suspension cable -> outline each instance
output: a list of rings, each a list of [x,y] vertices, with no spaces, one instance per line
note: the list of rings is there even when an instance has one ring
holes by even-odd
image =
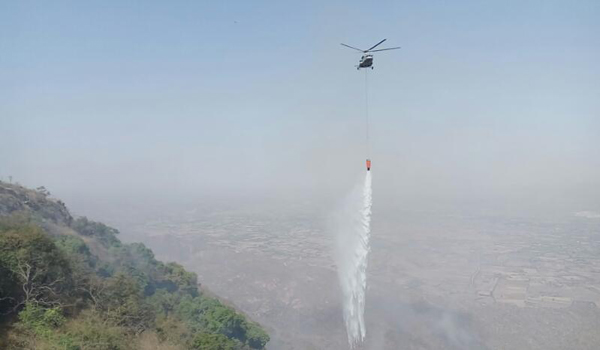
[[[369,130],[369,105],[368,84],[368,69],[365,69],[365,101],[366,129],[366,147],[367,159],[370,159],[370,151]]]

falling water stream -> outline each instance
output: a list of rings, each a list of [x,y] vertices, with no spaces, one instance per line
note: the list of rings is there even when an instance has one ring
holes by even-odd
[[[336,256],[338,268],[338,275],[343,297],[343,314],[350,346],[354,347],[364,340],[366,333],[364,317],[365,303],[365,296],[367,285],[367,270],[368,256],[370,249],[370,232],[372,197],[371,181],[371,172],[367,171],[364,180],[346,199],[336,218]]]

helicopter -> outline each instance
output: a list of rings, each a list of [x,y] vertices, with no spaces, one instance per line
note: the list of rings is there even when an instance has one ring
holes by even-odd
[[[341,45],[361,52],[364,54],[361,58],[358,65],[356,67],[358,71],[361,68],[369,68],[373,69],[373,55],[368,53],[374,52],[399,49],[402,47],[396,47],[374,50],[372,50],[387,40],[385,38],[378,43],[367,50],[363,50],[341,43]]]

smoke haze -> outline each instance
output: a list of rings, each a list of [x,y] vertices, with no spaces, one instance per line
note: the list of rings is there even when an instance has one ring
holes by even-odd
[[[451,349],[600,349],[600,245],[600,1],[408,2],[304,2],[130,2],[0,2],[0,178],[35,188],[43,185],[74,212],[117,227],[124,241],[140,241],[152,248],[160,259],[175,260],[198,274],[200,282],[266,326],[272,338],[269,350],[345,349],[359,338],[370,349]],[[331,215],[359,180],[358,197],[364,194],[364,152],[364,76],[354,68],[361,54],[340,46],[340,42],[366,48],[382,39],[402,50],[374,53],[374,70],[369,71],[369,121],[376,201],[373,224],[365,229],[364,201],[347,199],[353,214],[332,220]],[[365,270],[370,287],[365,297]]]
[[[398,51],[377,53],[370,79],[371,139],[380,192],[427,210],[433,202],[452,209],[457,203],[478,208],[482,204],[504,208],[589,210],[600,195],[600,103],[598,99],[600,75],[598,3],[585,1],[574,4],[439,4],[435,7],[401,3],[383,6],[308,3],[253,6],[241,3],[235,5],[154,4],[141,10],[135,6],[57,5],[0,5],[0,40],[2,44],[0,93],[0,174],[31,186],[44,185],[67,200],[106,195],[142,196],[150,192],[196,197],[212,194],[262,194],[292,196],[308,193],[340,198],[363,167],[364,107],[364,75],[353,68],[360,56],[338,44],[343,42],[362,47],[385,37],[389,45],[403,47]]]

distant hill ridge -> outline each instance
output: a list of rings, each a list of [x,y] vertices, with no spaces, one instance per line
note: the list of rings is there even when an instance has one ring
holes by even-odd
[[[197,276],[176,263],[164,263],[156,260],[152,251],[140,243],[124,244],[118,239],[118,230],[83,217],[74,218],[62,201],[51,197],[45,188],[32,189],[0,181],[0,302],[0,349],[55,349],[78,350],[162,349],[245,350],[263,349],[270,338],[262,327],[234,309],[203,293],[198,288]]]

